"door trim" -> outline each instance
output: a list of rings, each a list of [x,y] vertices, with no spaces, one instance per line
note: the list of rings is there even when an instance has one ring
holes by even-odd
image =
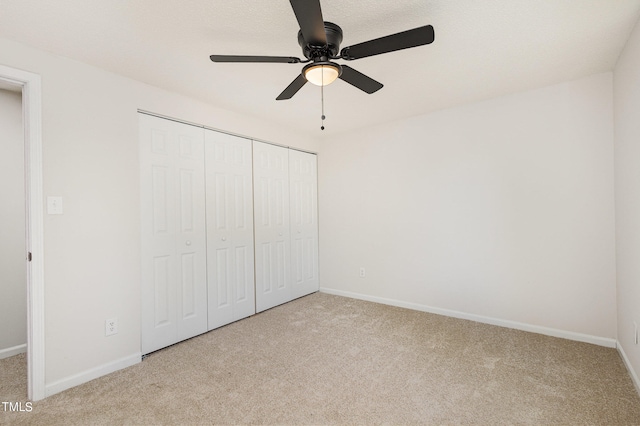
[[[137,109],[138,113],[172,121],[217,132],[250,140],[293,150],[307,153],[317,155],[317,152],[303,149],[302,148],[285,145],[263,140],[217,128],[211,127],[165,115],[141,109]]]
[[[40,75],[0,65],[0,80],[22,90],[23,123],[24,129],[26,192],[26,250],[32,254],[32,260],[27,265],[27,364],[28,378],[27,382],[28,398],[33,401],[45,398],[45,341],[44,318],[44,252],[42,155],[42,133],[41,118],[42,104],[41,79]]]

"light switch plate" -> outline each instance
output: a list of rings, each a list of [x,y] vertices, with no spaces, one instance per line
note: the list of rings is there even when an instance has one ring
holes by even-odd
[[[49,196],[48,198],[47,196],[47,214],[52,215],[59,214],[63,214],[63,206],[62,197],[53,196]]]

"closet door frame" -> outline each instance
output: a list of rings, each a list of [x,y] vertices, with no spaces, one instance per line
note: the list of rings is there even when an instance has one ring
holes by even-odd
[[[204,298],[207,315],[206,328],[203,332],[251,315],[319,290],[318,261],[317,155],[303,150],[251,139],[164,116],[139,110],[139,114],[198,128],[203,131],[203,149],[202,158],[205,168],[203,181],[205,197],[205,241],[206,265],[210,263],[216,244],[210,243],[211,238],[226,238],[229,248],[233,247],[234,239],[231,235],[211,235],[209,227],[216,217],[210,213],[207,190],[208,180],[207,171],[206,134],[215,134],[223,138],[239,138],[250,143],[251,163],[250,189],[252,197],[251,219],[253,249],[249,250],[253,264],[252,276],[247,279],[254,284],[249,286],[253,293],[246,296],[253,299],[252,308],[238,311],[231,307],[232,314],[227,314],[221,322],[212,319],[211,306],[213,289],[211,283],[212,273],[207,266],[205,284],[207,294]],[[311,181],[292,181],[291,171],[294,158],[300,155],[309,155],[315,157],[313,163],[315,175]],[[309,197],[309,190],[314,193],[307,200],[305,212],[295,210],[301,207],[301,184],[306,185],[305,194]],[[231,296],[237,299],[238,293],[231,286]],[[308,212],[307,221],[298,221]],[[272,295],[265,300],[259,293]],[[297,244],[297,255],[291,252]],[[234,215],[233,211],[225,211],[226,215]]]

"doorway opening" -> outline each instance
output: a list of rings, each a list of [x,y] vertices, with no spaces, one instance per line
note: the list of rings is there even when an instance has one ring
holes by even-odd
[[[27,305],[26,296],[27,292],[26,227],[26,216],[25,207],[26,203],[24,146],[21,89],[0,86],[0,185],[0,196],[3,201],[0,205],[0,292],[0,345],[0,370],[9,371],[14,373],[0,376],[0,396],[5,401],[22,400],[27,394],[26,348],[27,338]]]
[[[39,75],[32,73],[0,65],[0,89],[21,93],[24,150],[25,240],[26,277],[27,325],[26,347],[27,357],[27,395],[30,400],[39,400],[45,398],[44,319],[44,289],[43,210],[42,167],[41,108],[41,80]]]

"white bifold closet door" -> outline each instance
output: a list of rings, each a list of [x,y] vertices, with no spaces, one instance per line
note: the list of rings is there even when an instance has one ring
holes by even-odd
[[[319,290],[318,267],[318,249],[317,184],[317,155],[289,149],[290,203],[291,244],[292,284],[292,294],[295,299]]]
[[[154,117],[139,113],[141,179],[142,287],[142,353],[146,354],[207,331],[206,244],[204,187],[205,183],[204,162],[204,129]]]
[[[260,312],[288,301],[292,299],[290,261],[289,184],[289,149],[260,142],[253,141],[254,169],[254,195],[256,274],[256,311]]]
[[[208,328],[212,329],[246,317],[255,313],[253,216],[252,170],[252,147],[251,140],[222,133],[206,130],[205,137],[207,246],[208,304]]]
[[[255,220],[256,286],[256,311],[260,312],[304,295],[317,291],[319,286],[318,271],[317,173],[317,164],[315,155],[254,141],[254,198]]]

